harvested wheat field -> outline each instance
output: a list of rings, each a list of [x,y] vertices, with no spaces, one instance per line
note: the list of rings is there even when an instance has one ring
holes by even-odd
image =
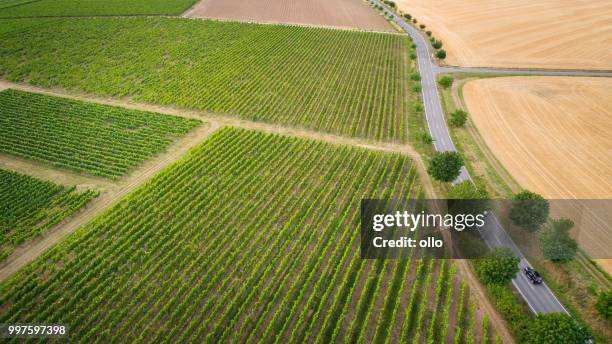
[[[504,77],[469,81],[463,88],[463,95],[473,122],[489,147],[502,164],[521,186],[538,193],[549,199],[611,199],[612,193],[612,79],[579,77]],[[582,247],[594,258],[609,257],[611,217],[610,201],[596,203],[586,203],[588,210],[576,218],[565,209],[552,209],[553,216],[572,217],[577,223],[574,233]]]
[[[521,0],[510,1],[504,0],[465,0],[461,1],[447,0],[397,0],[398,8],[405,13],[410,13],[427,26],[435,36],[443,41],[447,55],[446,62],[451,65],[486,67],[573,69],[612,70],[612,0],[541,0],[537,1]]]
[[[362,0],[234,0],[201,0],[185,13],[186,17],[269,23],[283,23],[318,26],[350,28],[377,31],[395,32],[394,28],[376,11],[371,8],[368,3]]]

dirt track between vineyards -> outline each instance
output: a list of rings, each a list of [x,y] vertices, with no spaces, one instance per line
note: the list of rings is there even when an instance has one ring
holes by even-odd
[[[235,0],[201,0],[184,13],[184,17],[243,21],[250,22],[273,23],[283,23],[316,26],[360,29],[376,31],[396,32],[393,28],[381,15],[369,8],[368,2],[358,0],[255,0],[251,1]]]
[[[402,11],[412,15],[438,38],[443,41],[447,54],[446,63],[466,67],[499,67],[522,68],[572,69],[612,70],[612,36],[609,31],[612,26],[612,2],[605,0],[583,1],[561,0],[542,0],[537,2],[525,0],[508,1],[504,0],[466,0],[462,1],[444,0],[437,1],[423,0],[397,0],[398,8]]]

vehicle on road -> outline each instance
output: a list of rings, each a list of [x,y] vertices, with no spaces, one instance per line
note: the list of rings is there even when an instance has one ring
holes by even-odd
[[[526,275],[530,280],[533,284],[541,284],[543,281],[540,275],[537,271],[530,267],[526,267],[525,266],[524,271]]]

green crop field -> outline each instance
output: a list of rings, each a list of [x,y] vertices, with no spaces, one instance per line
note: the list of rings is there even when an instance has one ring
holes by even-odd
[[[374,260],[359,259],[359,206],[361,197],[413,197],[421,192],[416,172],[406,156],[234,128],[223,128],[183,158],[0,286],[0,323],[66,323],[70,328],[70,338],[83,343],[117,341],[134,343],[185,342],[301,342],[305,337],[316,343],[390,341],[414,342],[428,337],[433,342],[456,337],[455,325],[468,322],[467,297],[453,265],[446,261]]]
[[[56,21],[54,19],[42,18],[37,18],[33,19],[0,19],[0,35],[2,35],[14,31],[18,31],[26,29],[31,27],[44,25],[44,24],[49,22]]]
[[[197,0],[84,0],[0,0],[0,18],[23,17],[77,16],[123,15],[176,15],[180,14],[189,8]]]
[[[74,187],[68,188],[49,182],[40,180],[14,172],[0,169],[0,261],[4,260],[14,249],[18,245],[42,233],[65,218],[71,215],[97,195],[96,191],[89,191],[77,192]]]
[[[73,100],[30,93],[10,89],[0,92],[0,152],[3,152],[52,164],[64,168],[109,178],[118,178],[145,160],[164,150],[171,142],[201,123],[197,120],[102,105]]]
[[[40,26],[14,30],[0,35],[0,77],[10,81],[27,82],[44,87],[60,87],[104,96],[129,97],[137,101],[191,108],[235,115],[245,118],[376,140],[407,142],[408,120],[420,108],[417,81],[410,80],[413,62],[408,56],[413,51],[409,37],[402,35],[280,25],[263,25],[176,18],[135,18],[58,19]]]

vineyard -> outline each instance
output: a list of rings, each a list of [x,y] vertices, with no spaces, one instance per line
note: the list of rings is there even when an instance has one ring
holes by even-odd
[[[73,214],[92,199],[97,196],[97,192],[90,190],[81,192],[77,192],[74,187],[68,188],[45,181],[40,180],[18,173],[0,169],[0,262],[9,256],[16,246],[44,232],[67,217]]]
[[[23,17],[77,16],[114,15],[153,15],[157,14],[172,15],[178,15],[190,7],[196,0],[90,0],[86,1],[72,0],[2,0],[0,3],[0,18]]]
[[[84,343],[117,341],[138,343],[163,342],[301,342],[306,338],[315,343],[344,342],[419,342],[422,337],[429,343],[441,342],[445,338],[458,343],[472,342],[482,326],[470,310],[468,294],[450,261],[432,260],[362,260],[359,251],[359,202],[364,197],[416,197],[421,191],[415,169],[406,156],[234,128],[223,128],[183,158],[0,286],[0,323],[30,322],[65,323],[70,326],[70,337]],[[460,323],[467,329],[463,334],[457,327]]]
[[[419,81],[409,78],[414,71],[414,61],[409,58],[414,52],[409,36],[403,35],[281,25],[264,25],[175,18],[133,18],[56,19],[39,26],[13,30],[0,35],[0,77],[11,81],[26,82],[44,87],[59,87],[103,96],[128,97],[137,101],[189,108],[235,115],[245,118],[376,140],[407,142],[408,119],[421,111]]]
[[[18,156],[48,163],[60,167],[113,179],[118,178],[143,161],[162,151],[174,140],[201,123],[200,121],[148,112],[138,111],[18,91],[11,89],[0,92],[0,151]]]

